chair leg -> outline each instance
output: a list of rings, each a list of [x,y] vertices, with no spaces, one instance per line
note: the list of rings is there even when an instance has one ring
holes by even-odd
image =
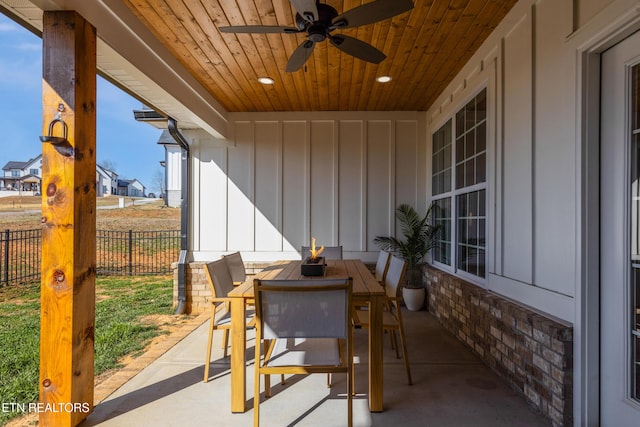
[[[398,321],[400,338],[403,352],[403,356],[409,385],[412,385],[412,381],[409,362],[407,349],[404,331],[402,319],[401,315],[398,309]]]
[[[214,317],[215,315],[215,311],[212,311],[209,328],[208,343],[207,347],[205,364],[204,377],[204,383],[208,382],[209,376],[210,361],[212,344],[213,337],[213,333],[215,329],[215,321]]]
[[[412,381],[409,362],[408,357],[407,349],[403,333],[401,333],[401,341],[403,350],[403,354],[405,366],[406,371],[409,385],[412,385]]]
[[[259,427],[259,417],[260,395],[260,377],[258,365],[260,364],[260,360],[258,358],[256,361],[256,366],[254,370],[254,427]]]
[[[229,333],[229,329],[224,329],[223,332],[223,338],[222,342],[223,350],[223,356],[226,358],[228,355]]]
[[[271,396],[270,375],[268,374],[264,376],[265,382],[265,398],[270,398]]]
[[[347,393],[348,415],[348,427],[352,427],[353,421],[353,394],[355,393],[349,392],[354,388],[353,381],[354,377],[353,368],[352,366],[351,371],[347,373]]]
[[[384,329],[383,332],[384,334],[388,334],[389,336],[391,348],[396,351],[396,357],[399,358],[399,354],[397,352],[397,339],[393,330],[391,329]]]
[[[262,339],[259,331],[257,330],[254,356],[254,427],[259,427],[259,417],[260,395],[260,383],[261,353],[261,343]],[[266,348],[266,344],[265,342],[264,348]]]
[[[268,358],[270,358],[273,347],[272,346],[273,342],[264,339],[263,344],[264,363],[266,366]],[[270,375],[268,374],[264,376],[265,378],[265,398],[270,398],[271,394]],[[259,360],[255,363],[260,363]]]
[[[355,367],[354,358],[352,355],[351,362],[352,360],[351,367],[351,390],[352,396],[355,396],[356,395],[355,386],[355,376],[356,378],[355,371]]]
[[[398,359],[400,358],[399,349],[396,332],[395,330],[390,330],[389,332],[391,336],[392,346],[396,353],[396,358]]]

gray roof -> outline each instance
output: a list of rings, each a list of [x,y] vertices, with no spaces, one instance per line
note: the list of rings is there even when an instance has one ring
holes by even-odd
[[[36,160],[37,160],[42,156],[41,154],[33,158],[32,158],[26,161],[9,161],[3,168],[3,170],[19,169],[23,169]]]
[[[9,161],[3,168],[3,170],[19,169],[23,169],[31,160],[30,160],[26,162],[14,161]]]

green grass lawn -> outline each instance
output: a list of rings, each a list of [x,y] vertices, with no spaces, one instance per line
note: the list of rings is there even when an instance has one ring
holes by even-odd
[[[95,376],[120,366],[118,361],[125,355],[139,355],[153,337],[163,333],[158,325],[153,322],[145,321],[145,316],[172,314],[172,278],[168,276],[139,276],[137,277],[114,277],[98,278],[96,285],[97,292],[95,351]],[[0,404],[26,404],[38,400],[39,360],[39,334],[40,300],[39,283],[34,285],[0,287]],[[0,415],[0,426],[18,414],[1,410]]]

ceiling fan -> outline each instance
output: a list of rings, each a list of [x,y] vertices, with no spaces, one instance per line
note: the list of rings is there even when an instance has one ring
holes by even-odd
[[[332,7],[315,0],[289,0],[296,11],[296,27],[251,25],[219,27],[220,31],[226,33],[255,33],[259,34],[274,33],[292,34],[297,33],[307,33],[307,40],[298,46],[289,59],[286,68],[286,72],[293,72],[299,70],[312,54],[315,44],[328,39],[335,47],[348,54],[365,61],[377,64],[386,58],[386,55],[370,44],[349,36],[338,34],[330,34],[337,29],[352,28],[373,23],[387,19],[410,10],[414,7],[412,0],[376,0],[354,8],[340,14]]]

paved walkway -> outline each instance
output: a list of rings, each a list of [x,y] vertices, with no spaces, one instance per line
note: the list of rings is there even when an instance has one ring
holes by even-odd
[[[440,427],[455,426],[520,427],[549,426],[549,422],[529,408],[524,399],[513,391],[454,337],[443,329],[428,312],[403,312],[408,333],[407,339],[414,385],[407,385],[402,358],[398,360],[385,339],[384,397],[385,411],[381,413],[370,413],[367,405],[366,330],[356,330],[356,397],[354,401],[354,426],[429,426]],[[96,401],[102,400],[81,427],[98,426],[106,427],[175,426],[251,426],[253,421],[253,364],[247,365],[247,413],[233,415],[230,411],[230,391],[229,358],[222,358],[219,333],[215,334],[211,370],[211,379],[207,384],[202,381],[207,332],[207,317],[200,317],[139,359],[136,366],[130,366],[96,389]],[[327,389],[325,375],[289,377],[284,386],[273,380],[273,398],[261,400],[261,426],[346,426],[345,379],[339,375],[334,376],[334,387]],[[253,336],[250,332],[246,359],[253,360]],[[192,333],[185,334],[199,324]],[[141,365],[146,367],[136,374]]]

